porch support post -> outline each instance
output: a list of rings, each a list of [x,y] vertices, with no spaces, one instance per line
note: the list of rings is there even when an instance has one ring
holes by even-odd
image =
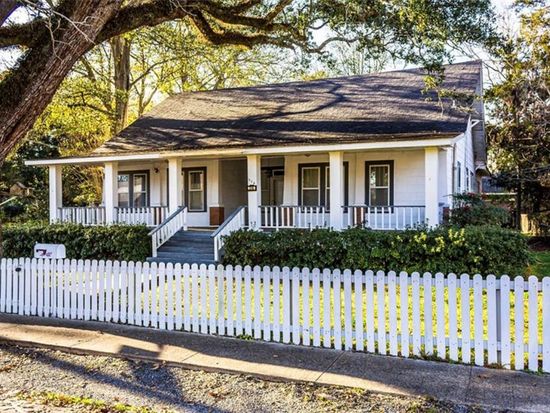
[[[62,206],[62,169],[61,165],[49,165],[49,217],[50,223],[54,223],[58,221],[59,217],[59,210]]]
[[[170,158],[168,161],[168,184],[169,212],[170,214],[176,211],[179,207],[183,205],[182,194],[183,185],[182,166],[182,162],[181,158]]]
[[[427,223],[430,227],[437,226],[439,223],[439,199],[438,194],[439,184],[438,180],[439,174],[439,149],[436,147],[426,147],[425,150],[425,216]]]
[[[341,230],[343,225],[343,214],[344,192],[344,184],[343,151],[338,151],[336,152],[329,152],[330,184],[330,226],[335,230]]]
[[[115,223],[117,218],[115,208],[118,207],[118,162],[106,162],[104,166],[104,193],[105,215],[105,220],[106,224],[111,224]]]
[[[247,155],[247,182],[248,187],[255,187],[255,190],[248,190],[248,214],[249,220],[248,224],[250,229],[257,229],[260,225],[259,207],[261,202],[261,157],[258,155]]]

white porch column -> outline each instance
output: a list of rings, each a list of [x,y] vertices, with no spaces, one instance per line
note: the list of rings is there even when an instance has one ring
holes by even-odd
[[[169,212],[170,214],[176,211],[179,207],[183,205],[182,194],[183,185],[182,166],[182,162],[181,158],[170,158],[168,161],[168,184]]]
[[[105,220],[108,225],[116,222],[116,214],[115,209],[118,205],[118,162],[106,162],[104,166],[104,193],[105,215]]]
[[[343,208],[342,208],[344,201],[344,178],[343,155],[343,151],[339,151],[335,152],[329,152],[330,184],[330,225],[333,229],[338,230],[342,229],[343,223]]]
[[[60,218],[59,214],[58,209],[62,207],[62,169],[61,165],[49,165],[49,217],[50,223],[55,223]]]
[[[261,157],[258,155],[247,155],[247,185],[256,187],[254,191],[248,191],[248,206],[249,228],[252,229],[257,229],[260,224],[259,208],[261,201]]]
[[[425,150],[425,214],[428,225],[432,227],[439,224],[439,200],[438,193],[439,185],[438,181],[439,171],[439,167],[438,163],[439,159],[439,149],[436,147],[427,147]]]

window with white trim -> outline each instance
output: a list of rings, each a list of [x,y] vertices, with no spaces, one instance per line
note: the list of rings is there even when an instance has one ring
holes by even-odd
[[[149,175],[147,171],[141,171],[137,172],[122,172],[117,175],[117,186],[118,206],[123,208],[134,207],[144,207],[148,205],[149,201]]]
[[[393,204],[393,161],[369,162],[366,163],[367,182],[366,203],[371,206],[388,206]]]
[[[321,203],[321,166],[305,166],[301,168],[301,205],[306,206],[319,206]]]

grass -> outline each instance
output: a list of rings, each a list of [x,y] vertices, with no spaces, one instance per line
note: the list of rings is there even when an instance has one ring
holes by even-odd
[[[534,259],[534,263],[529,266],[529,273],[541,277],[546,276],[550,276],[550,250],[546,250],[542,251],[531,251]]]
[[[74,396],[50,392],[27,392],[23,391],[18,393],[18,398],[29,401],[41,404],[45,406],[58,407],[82,407],[91,412],[96,413],[154,413],[155,411],[147,407],[138,407],[120,403],[109,404],[103,401],[81,396]]]

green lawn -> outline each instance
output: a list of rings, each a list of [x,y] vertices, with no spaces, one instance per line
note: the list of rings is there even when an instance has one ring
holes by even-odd
[[[532,251],[535,261],[531,266],[530,264],[529,273],[535,275],[542,277],[543,276],[550,276],[550,249],[545,251]]]

